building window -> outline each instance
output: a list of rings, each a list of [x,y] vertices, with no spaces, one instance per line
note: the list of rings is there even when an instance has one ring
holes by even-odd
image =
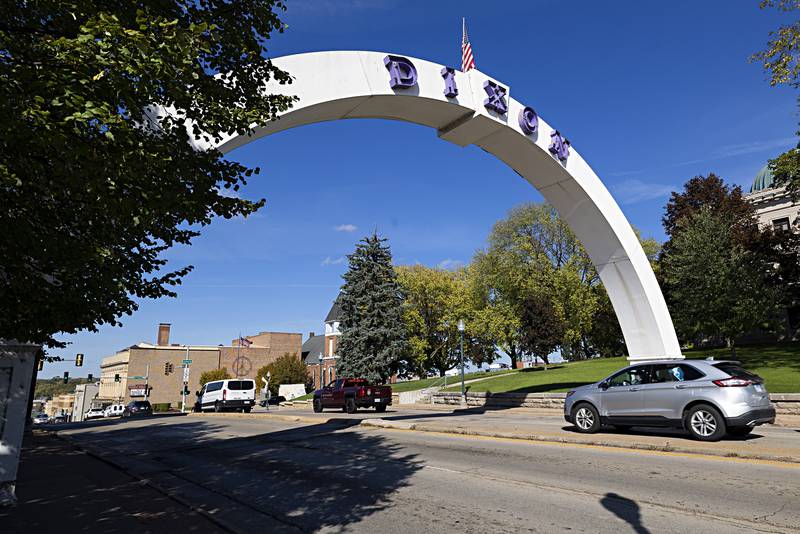
[[[789,217],[784,217],[786,218],[776,219],[772,221],[773,229],[776,233],[782,233],[790,231],[790,226]]]

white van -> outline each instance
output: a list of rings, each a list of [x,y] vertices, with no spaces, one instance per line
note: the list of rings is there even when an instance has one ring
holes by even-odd
[[[195,411],[204,411],[211,410],[218,412],[225,410],[240,410],[246,413],[250,412],[255,403],[255,382],[251,379],[227,379],[209,382],[197,393],[198,400],[195,407]]]
[[[124,411],[125,405],[121,404],[114,404],[109,406],[104,409],[103,416],[107,418],[110,417],[121,417]]]

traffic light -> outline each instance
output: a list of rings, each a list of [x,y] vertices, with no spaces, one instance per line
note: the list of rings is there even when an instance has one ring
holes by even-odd
[[[63,383],[66,384],[68,383],[69,379],[69,374],[68,372],[64,372],[63,379]]]
[[[87,377],[87,382],[91,383],[93,380],[93,376],[92,374],[88,374]]]
[[[44,362],[43,358],[40,358],[38,361],[38,371],[42,371],[44,366]]]
[[[120,382],[120,376],[119,374],[115,374],[114,377],[114,381],[116,382]]]
[[[78,353],[76,356],[76,358],[75,363],[76,367],[81,367],[83,364],[84,354],[82,353]]]
[[[170,366],[169,362],[165,362],[164,374],[167,375],[169,375],[170,370]]]

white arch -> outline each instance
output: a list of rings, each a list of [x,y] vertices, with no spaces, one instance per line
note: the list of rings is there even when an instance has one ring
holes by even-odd
[[[274,59],[273,63],[291,74],[295,80],[290,86],[268,85],[267,92],[297,95],[299,100],[292,109],[251,136],[229,136],[218,145],[225,153],[258,138],[301,125],[349,118],[377,118],[401,120],[435,128],[440,138],[462,146],[473,144],[496,156],[529,182],[555,207],[585,247],[606,288],[623,331],[631,360],[678,359],[683,358],[669,313],[653,272],[637,238],[622,212],[599,178],[575,150],[570,149],[565,162],[549,151],[553,128],[538,118],[538,132],[526,135],[517,119],[525,106],[511,98],[507,86],[479,71],[453,72],[459,95],[451,98],[445,96],[444,66],[416,58],[404,57],[415,66],[416,80],[404,80],[411,86],[392,88],[389,67],[384,63],[387,53],[359,51],[332,51],[293,55]],[[501,114],[485,107],[487,81],[494,82],[506,89],[507,113]]]

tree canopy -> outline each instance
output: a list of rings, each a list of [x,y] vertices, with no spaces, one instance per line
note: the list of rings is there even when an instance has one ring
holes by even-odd
[[[226,367],[206,371],[201,374],[199,381],[201,387],[207,383],[212,381],[223,380],[232,378],[228,371]]]
[[[276,13],[286,8],[281,0],[261,0],[184,2],[175,0],[129,4],[88,0],[27,2],[4,1],[0,33],[0,206],[0,337],[58,345],[55,335],[114,323],[137,309],[136,299],[174,296],[174,287],[192,266],[164,272],[163,253],[175,244],[188,244],[215,217],[248,216],[265,203],[237,198],[235,193],[256,170],[225,159],[218,150],[197,150],[198,143],[219,141],[225,133],[249,134],[251,128],[266,124],[291,105],[293,98],[266,93],[265,82],[290,83],[291,78],[265,58],[270,35],[286,29]]]
[[[310,379],[306,365],[297,355],[289,353],[285,353],[273,362],[259,369],[256,376],[256,388],[259,390],[263,389],[263,384],[262,377],[266,378],[267,374],[270,373],[270,379],[269,386],[271,395],[277,395],[280,384],[302,384],[306,385]]]
[[[795,89],[800,88],[800,19],[796,16],[795,12],[800,9],[800,0],[761,0],[760,5],[761,9],[776,9],[791,16],[791,22],[780,26],[777,30],[770,32],[767,48],[752,55],[750,60],[760,63],[762,67],[769,75],[770,86],[787,85]],[[800,142],[797,147],[789,150],[769,162],[776,184],[786,186],[788,191],[796,198],[800,197]]]
[[[384,383],[397,369],[400,362],[409,355],[409,350],[402,306],[403,294],[392,263],[392,255],[385,239],[373,234],[359,241],[354,252],[348,256],[349,270],[343,275],[344,283],[341,289],[340,301],[342,312],[340,327],[342,334],[338,342],[337,376],[362,378],[375,382]]]
[[[718,212],[707,206],[681,220],[668,252],[662,259],[662,273],[669,289],[671,305],[670,311],[677,330],[683,339],[690,341],[719,338],[733,348],[737,337],[757,328],[769,328],[776,317],[779,289],[768,282],[772,265],[763,257],[736,240],[735,220],[730,213]]]

